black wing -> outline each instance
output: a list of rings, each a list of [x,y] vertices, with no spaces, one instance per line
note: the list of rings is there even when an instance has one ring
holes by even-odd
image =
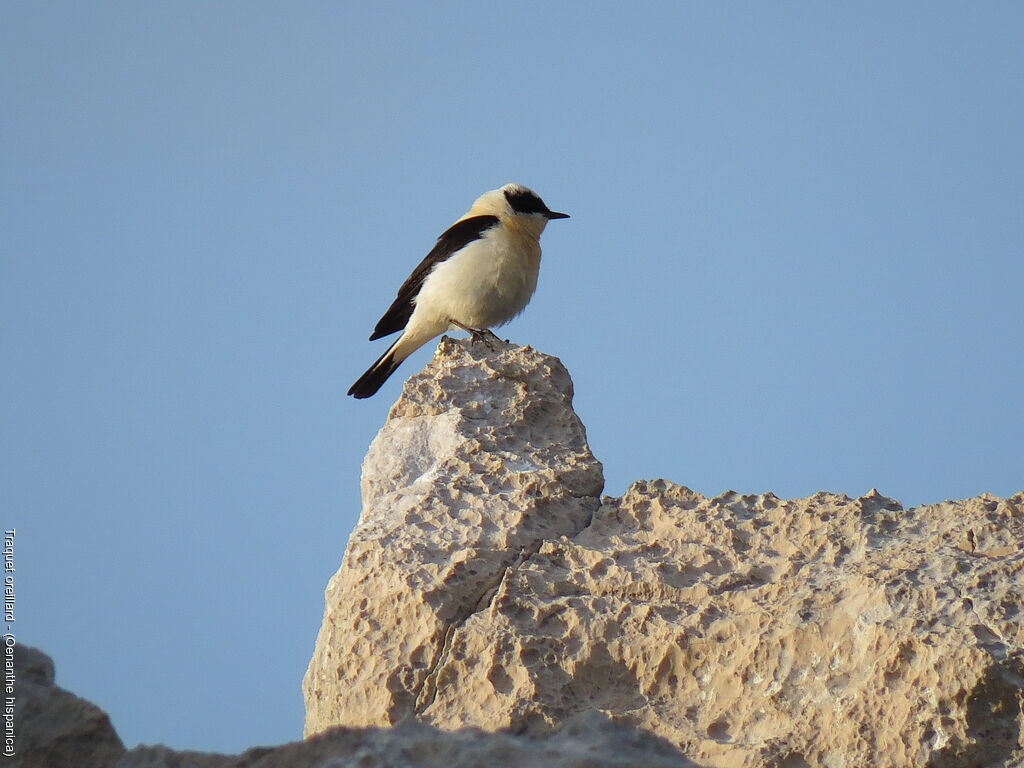
[[[469,243],[482,237],[486,231],[497,224],[499,220],[497,216],[489,215],[481,215],[464,219],[455,223],[438,238],[437,243],[401,286],[393,303],[379,321],[369,339],[374,340],[404,329],[414,309],[414,300],[421,288],[425,279],[434,266],[446,260]]]

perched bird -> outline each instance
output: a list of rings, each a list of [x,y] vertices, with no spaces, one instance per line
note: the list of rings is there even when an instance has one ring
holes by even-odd
[[[536,288],[541,254],[539,238],[549,219],[568,218],[567,214],[551,211],[533,191],[521,185],[510,183],[479,196],[467,212],[441,235],[433,248],[400,287],[395,300],[377,324],[369,339],[374,340],[402,330],[400,335],[347,392],[356,398],[366,398],[374,395],[405,358],[433,338],[452,328],[466,330],[477,340],[490,333],[490,328],[506,324],[525,308]]]

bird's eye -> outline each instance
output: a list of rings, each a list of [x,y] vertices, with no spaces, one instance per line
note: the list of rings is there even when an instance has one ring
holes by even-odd
[[[536,194],[531,191],[523,189],[512,189],[506,190],[505,195],[513,211],[524,214],[533,213],[548,213],[548,208]]]

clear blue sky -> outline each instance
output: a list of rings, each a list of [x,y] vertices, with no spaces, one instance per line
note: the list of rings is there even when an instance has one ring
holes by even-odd
[[[385,346],[365,339],[410,269],[477,194],[512,180],[534,187],[551,207],[573,215],[548,227],[539,289],[528,311],[501,334],[562,358],[574,376],[577,405],[613,495],[637,478],[666,477],[712,496],[726,489],[797,496],[824,490],[860,495],[874,486],[909,505],[1024,488],[1024,55],[1024,6],[1017,2],[707,3],[8,2],[0,5],[0,293],[3,526],[17,526],[18,638],[54,655],[60,683],[106,708],[125,741],[230,751],[301,736],[300,682],[321,616],[322,594],[357,516],[359,461],[406,377],[424,365],[435,345],[415,355],[377,397],[357,403],[343,392]]]

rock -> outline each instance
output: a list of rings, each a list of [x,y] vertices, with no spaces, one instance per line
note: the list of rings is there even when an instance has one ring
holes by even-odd
[[[497,342],[487,355],[464,344],[445,340],[428,376],[413,377],[373,446],[364,465],[363,491],[366,507],[346,555],[346,565],[332,583],[327,598],[336,618],[324,621],[321,656],[314,658],[306,677],[311,701],[328,715],[353,697],[365,708],[364,722],[398,723],[392,727],[325,727],[304,742],[251,749],[238,756],[172,750],[163,746],[140,746],[126,753],[104,714],[91,704],[53,687],[53,665],[45,655],[30,649],[19,649],[19,696],[25,696],[29,718],[19,725],[22,751],[15,765],[31,768],[463,768],[494,766],[519,768],[700,768],[663,739],[602,714],[585,711],[540,734],[497,733],[473,728],[438,729],[407,716],[431,705],[445,684],[437,670],[448,662],[453,631],[489,606],[504,576],[548,541],[583,531],[601,502],[602,470],[586,445],[583,427],[571,409],[571,384],[564,368],[552,358]],[[359,673],[343,693],[336,692],[338,648],[350,674]],[[376,613],[383,604],[389,607],[387,618]]]
[[[340,568],[328,585],[324,619],[304,681],[307,736],[335,725],[389,725],[433,707],[434,698],[450,684],[444,675],[458,630],[475,615],[488,612],[504,578],[548,541],[574,535],[586,527],[597,509],[603,482],[602,467],[587,447],[584,429],[571,407],[572,387],[567,371],[556,359],[496,341],[492,352],[483,344],[443,339],[434,358],[422,372],[410,378],[363,462],[361,485],[364,507]]]
[[[862,768],[1022,768],[1024,760],[1024,491],[1002,500],[988,495],[908,509],[874,490],[857,499],[824,493],[793,500],[729,492],[710,498],[665,480],[635,482],[621,498],[600,497],[603,475],[571,406],[572,384],[559,361],[526,348],[443,340],[431,364],[408,382],[366,457],[362,479],[364,507],[339,569],[328,586],[323,625],[304,682],[307,740],[230,756],[145,746],[127,752],[99,708],[55,686],[53,662],[38,650],[15,647],[17,757],[4,765],[41,768],[473,768],[479,766],[577,768]]]
[[[126,751],[106,715],[94,705],[54,685],[54,665],[50,658],[37,649],[19,644],[14,647],[15,705],[14,720],[15,758],[5,760],[5,764],[19,768],[61,768],[65,766],[77,768],[107,768]]]
[[[276,748],[253,749],[240,756],[174,750],[162,745],[140,746],[127,752],[112,768],[230,768],[243,765],[247,767],[252,764],[245,761],[251,756],[262,757],[266,754],[273,754],[279,749],[284,750],[288,745]]]
[[[410,714],[445,730],[469,726],[542,736],[579,713],[595,710],[663,737],[691,758],[708,766],[895,766],[1019,766],[1024,760],[1022,697],[1024,677],[1024,492],[1003,500],[986,496],[908,509],[873,490],[859,499],[824,493],[793,500],[728,492],[711,499],[665,480],[634,483],[621,498],[597,499],[602,477],[571,407],[571,383],[559,362],[528,349],[500,345],[493,352],[449,339],[424,371],[410,379],[363,463],[363,514],[327,592],[324,621],[304,682],[309,735],[336,725],[389,725]]]
[[[461,724],[541,730],[582,708],[598,708],[666,738],[694,759],[712,766],[771,765],[851,766],[1002,765],[1021,757],[1022,616],[1024,611],[1024,493],[1002,502],[986,497],[907,510],[877,494],[855,499],[825,493],[793,501],[728,493],[712,499],[662,481],[634,484],[621,499],[607,499],[589,527],[571,540],[549,542],[505,579],[489,614],[472,617],[453,638],[451,660],[440,672],[451,684],[422,717],[445,728]],[[969,542],[987,541],[985,555]],[[459,702],[462,689],[475,694]]]
[[[468,728],[449,733],[408,719],[391,728],[336,728],[309,739],[272,748],[256,748],[238,756],[175,752],[162,747],[139,748],[128,753],[115,768],[319,768],[477,768],[481,766],[498,766],[505,768],[698,768],[663,740],[590,712],[572,719],[556,732],[537,738],[490,732]]]
[[[41,651],[33,647],[19,644],[14,646],[14,660],[16,676],[16,682],[36,685],[44,687],[52,687],[55,682],[55,669],[52,659]]]
[[[2,763],[20,768],[350,768],[476,768],[480,766],[574,768],[699,768],[664,740],[594,712],[571,718],[557,730],[538,737],[490,732],[470,728],[448,731],[407,720],[391,728],[335,728],[305,741],[251,749],[238,756],[173,750],[163,746],[140,746],[126,752],[105,714],[91,703],[53,686],[53,661],[32,647],[16,646],[16,701],[21,714],[15,723],[17,756]]]

